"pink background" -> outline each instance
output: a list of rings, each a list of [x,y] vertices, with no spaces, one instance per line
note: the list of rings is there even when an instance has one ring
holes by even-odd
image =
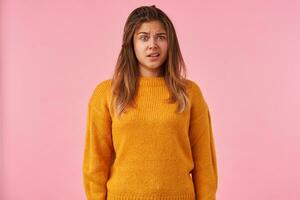
[[[210,107],[215,138],[219,173],[219,186],[216,199],[225,200],[300,200],[300,169],[299,165],[300,141],[300,95],[299,91],[300,55],[300,9],[299,1],[269,0],[257,0],[251,1],[229,0],[221,2],[211,1],[146,1],[142,3],[138,1],[89,1],[45,0],[41,1],[1,0],[1,122],[1,187],[0,199],[7,200],[80,200],[85,199],[82,181],[82,165],[87,105],[88,99],[97,83],[111,77],[121,45],[122,33],[126,18],[133,9],[142,5],[155,5],[167,13],[175,25],[181,48],[188,70],[188,78],[197,82],[202,89]]]

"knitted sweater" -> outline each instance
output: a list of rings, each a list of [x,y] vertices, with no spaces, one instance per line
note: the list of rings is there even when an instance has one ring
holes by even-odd
[[[188,79],[188,85],[187,90],[191,104],[188,110],[182,113],[176,113],[175,110],[178,104],[168,104],[164,100],[170,96],[163,77],[140,77],[136,100],[137,108],[130,107],[121,118],[117,118],[109,108],[111,79],[104,80],[96,86],[89,100],[83,164],[83,171],[84,189],[88,200],[215,200],[218,180],[216,156],[209,109],[207,104],[199,87],[196,83]]]

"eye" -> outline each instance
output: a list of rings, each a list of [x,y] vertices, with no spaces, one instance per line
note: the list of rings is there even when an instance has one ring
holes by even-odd
[[[161,40],[164,40],[165,38],[165,36],[159,36],[160,41]]]
[[[144,35],[139,38],[143,41],[146,41],[148,38],[148,36]],[[164,36],[158,36],[156,37],[160,40],[164,40],[167,38]]]
[[[140,39],[142,39],[144,42],[146,37],[147,39],[147,36],[141,36]]]

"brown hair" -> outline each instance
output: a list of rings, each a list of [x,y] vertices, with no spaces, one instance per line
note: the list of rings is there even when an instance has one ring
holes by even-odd
[[[125,109],[127,105],[131,106],[135,106],[134,103],[135,95],[138,87],[137,82],[140,75],[138,61],[135,55],[133,44],[133,37],[136,29],[144,22],[148,22],[158,20],[162,23],[167,33],[168,45],[168,51],[166,60],[163,64],[162,69],[162,74],[164,77],[166,84],[171,95],[167,102],[170,103],[178,102],[177,112],[181,113],[186,109],[189,104],[188,97],[186,90],[186,70],[184,61],[180,49],[175,29],[169,17],[162,11],[154,5],[150,6],[142,6],[133,10],[128,17],[124,27],[122,47],[118,57],[112,81],[112,98],[111,105],[116,111],[117,116],[120,116]]]

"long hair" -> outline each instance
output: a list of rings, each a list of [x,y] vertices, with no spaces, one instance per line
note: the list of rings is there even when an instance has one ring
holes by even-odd
[[[162,23],[167,33],[168,45],[168,51],[166,60],[161,67],[165,82],[171,95],[167,102],[172,103],[178,102],[178,106],[176,112],[181,113],[188,107],[189,103],[188,96],[186,90],[186,68],[180,49],[175,29],[169,17],[161,10],[154,5],[150,6],[142,6],[137,8],[131,12],[126,21],[123,34],[122,47],[117,60],[111,84],[112,88],[112,97],[111,106],[118,117],[125,111],[126,106],[130,106],[135,107],[135,97],[138,85],[137,83],[140,75],[138,61],[134,52],[133,39],[135,31],[142,23],[158,20]]]

